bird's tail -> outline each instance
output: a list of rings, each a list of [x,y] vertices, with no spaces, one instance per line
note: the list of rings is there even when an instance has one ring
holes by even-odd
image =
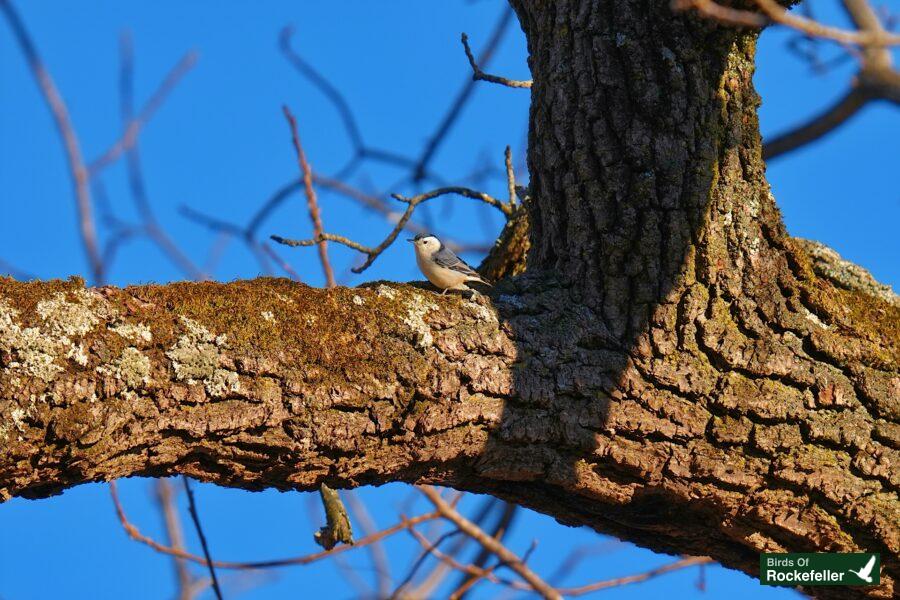
[[[469,281],[476,281],[488,286],[489,287],[493,287],[492,283],[491,283],[479,275],[474,275],[470,277]]]

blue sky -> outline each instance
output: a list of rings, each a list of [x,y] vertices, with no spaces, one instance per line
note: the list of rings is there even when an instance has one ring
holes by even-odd
[[[85,0],[20,0],[16,3],[67,103],[86,157],[96,157],[118,137],[117,53],[120,31],[131,30],[135,45],[137,102],[142,103],[181,55],[195,49],[200,59],[145,130],[140,146],[149,197],[162,225],[198,265],[206,262],[218,235],[184,218],[178,210],[183,206],[243,224],[275,189],[298,175],[281,104],[295,112],[306,151],[316,171],[333,174],[347,159],[352,149],[334,107],[287,64],[275,47],[279,31],[288,23],[296,27],[295,48],[346,96],[368,144],[416,157],[470,73],[459,44],[459,32],[467,31],[477,54],[504,6],[493,0],[474,2],[289,2]],[[896,288],[900,283],[900,247],[896,235],[900,204],[897,182],[897,110],[887,105],[872,105],[832,136],[771,163],[767,172],[791,234],[821,240]],[[0,599],[9,600],[48,598],[162,598],[174,590],[169,560],[127,539],[116,521],[106,486],[88,484],[41,503],[15,499],[0,508]],[[0,26],[0,186],[5,219],[0,220],[0,259],[42,279],[88,273],[76,230],[74,202],[64,155],[47,110],[5,23]],[[296,555],[314,550],[307,494],[251,493],[199,485],[195,487],[214,556],[237,560]],[[501,169],[504,146],[523,156],[529,92],[481,84],[437,154],[432,168],[450,182],[460,182],[488,162]],[[815,75],[785,49],[786,34],[771,31],[760,42],[757,84],[763,99],[761,117],[764,134],[773,134],[802,120],[839,96],[853,72],[852,60],[825,75]],[[575,584],[642,571],[671,559],[579,529],[564,528],[545,516],[522,514],[509,545],[521,553],[538,539],[530,564],[540,572],[549,573],[572,547],[603,544],[603,553],[582,564],[565,583]],[[674,591],[683,597],[797,597],[792,591],[768,588],[741,574],[716,567],[707,569],[707,592],[697,590],[694,568],[637,586],[603,592],[606,597],[654,597]],[[260,581],[225,579],[227,597],[278,598],[299,593],[349,598],[357,594],[331,562],[279,571]],[[422,216],[459,241],[481,244],[500,229],[499,217],[470,201],[449,199],[433,205]],[[184,277],[149,241],[137,239],[125,245],[110,270],[111,283],[169,282]],[[385,223],[342,197],[321,193],[325,229],[376,244],[389,229]],[[407,280],[419,277],[407,247],[390,248],[363,277],[348,274],[356,254],[330,246],[339,279],[348,286],[375,279]],[[160,517],[152,500],[152,482],[130,479],[120,484],[129,515],[146,534],[161,535]],[[311,231],[303,200],[295,194],[265,223],[260,233],[306,238]],[[523,36],[516,25],[508,30],[490,70],[516,78],[528,78]],[[358,492],[382,527],[392,523],[410,488],[391,485]],[[211,275],[220,280],[257,276],[261,269],[247,249],[232,240]],[[122,163],[100,177],[114,214],[124,221],[137,220]],[[393,187],[404,172],[370,162],[350,180],[365,189],[407,193],[412,187]],[[311,286],[324,283],[314,250],[277,250]],[[387,546],[396,559],[395,579],[403,578],[415,546],[406,535]],[[358,551],[345,556],[364,578],[372,576],[367,553]],[[490,179],[480,184],[488,193],[504,194],[503,180]],[[491,597],[500,590],[485,585],[479,597]],[[839,22],[834,10],[822,14]]]

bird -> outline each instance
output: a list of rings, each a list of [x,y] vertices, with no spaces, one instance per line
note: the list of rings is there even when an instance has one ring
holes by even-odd
[[[863,568],[857,571],[850,569],[848,571],[855,574],[862,580],[868,583],[872,583],[872,579],[871,574],[876,561],[876,557],[873,553],[869,560]]]
[[[413,243],[418,266],[427,279],[438,288],[443,290],[442,296],[449,290],[467,291],[471,289],[465,283],[475,281],[490,286],[491,284],[483,279],[479,274],[442,243],[435,235],[421,233],[407,240]]]

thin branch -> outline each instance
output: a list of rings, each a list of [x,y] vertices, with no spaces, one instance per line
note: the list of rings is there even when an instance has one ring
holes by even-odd
[[[402,202],[413,205],[417,205],[434,198],[445,195],[452,194],[459,195],[468,198],[478,200],[496,208],[508,219],[512,216],[514,209],[509,206],[500,200],[482,192],[463,187],[455,186],[440,188],[410,197],[405,197],[395,193],[391,196]]]
[[[497,523],[491,533],[491,537],[501,543],[508,532],[517,513],[518,506],[510,503],[504,503],[503,507],[503,511]],[[456,589],[452,595],[455,598],[462,599],[465,595],[482,577],[470,575],[464,577],[458,584]],[[472,563],[476,567],[484,568],[493,553],[483,547]]]
[[[298,273],[294,270],[292,266],[279,256],[269,244],[263,241],[260,245],[261,250],[292,279],[296,281],[300,281],[302,280]]]
[[[349,175],[365,158],[410,169],[416,168],[417,160],[398,153],[383,149],[370,147],[366,145],[355,117],[345,97],[333,84],[292,48],[293,27],[288,26],[283,28],[279,36],[279,50],[294,68],[326,97],[335,108],[350,140],[353,153],[347,164],[338,171],[336,178],[340,179]],[[424,177],[439,184],[440,178],[428,172]]]
[[[843,43],[866,47],[882,47],[900,44],[900,35],[890,33],[881,28],[862,28],[857,31],[851,31],[829,26],[793,13],[774,0],[754,0],[755,2],[771,21],[784,25],[822,39],[828,39]]]
[[[430,486],[419,486],[418,488],[429,500],[441,515],[452,522],[464,533],[480,544],[488,551],[495,555],[529,584],[535,591],[545,598],[555,600],[561,598],[560,594],[523,563],[521,559],[502,544],[464,517],[456,510],[443,500],[438,492]]]
[[[824,136],[837,128],[857,113],[867,103],[870,98],[865,92],[858,88],[852,88],[847,93],[831,106],[805,123],[766,142],[763,147],[763,158],[768,160],[796,149]]]
[[[369,545],[368,550],[376,576],[378,593],[379,597],[384,597],[389,594],[392,581],[390,570],[390,562],[382,544],[377,542]],[[354,490],[347,490],[343,495],[366,537],[375,534],[377,530],[375,524],[364,503],[359,499]]]
[[[97,285],[104,283],[105,267],[99,248],[93,214],[88,172],[84,164],[79,142],[66,106],[50,74],[43,62],[17,11],[9,0],[0,0],[0,8],[4,13],[20,48],[51,112],[58,132],[63,140],[74,189],[79,223],[79,230],[90,267],[92,278]]]
[[[689,567],[715,563],[710,557],[686,557],[679,560],[642,573],[597,582],[578,587],[566,588],[560,588],[560,592],[566,596],[578,596],[597,591],[646,581],[650,579]]]
[[[174,499],[174,490],[167,479],[157,479],[156,484],[156,498],[159,504],[164,520],[167,542],[172,547],[180,550],[184,549],[184,538]],[[191,600],[195,595],[193,590],[194,578],[191,574],[186,561],[182,558],[173,557],[173,563],[178,584],[178,600]]]
[[[179,247],[165,231],[156,219],[147,191],[135,136],[124,149],[126,160],[126,168],[130,190],[135,204],[144,222],[145,233],[181,271],[194,280],[201,281],[208,278]],[[135,122],[134,111],[134,62],[132,38],[126,31],[120,38],[120,107],[123,124],[123,129],[127,130],[130,123]],[[162,101],[164,95],[151,103],[151,107]],[[176,76],[179,71],[176,65]]]
[[[330,556],[366,546],[422,523],[440,518],[440,513],[434,511],[407,519],[377,533],[357,540],[354,546],[340,545],[329,551],[323,551],[296,557],[261,561],[243,562],[214,560],[211,564],[220,569],[228,569],[247,570],[306,565]],[[203,566],[207,566],[211,563],[206,558],[162,544],[143,534],[129,521],[119,498],[116,482],[111,480],[109,487],[115,510],[121,525],[128,536],[137,542],[141,543],[160,553],[181,558]]]
[[[206,538],[201,525],[193,493],[187,476],[182,476],[183,483],[186,491],[189,505],[189,511],[196,529],[210,574],[213,589],[216,596],[217,600],[222,600],[222,593],[218,581],[214,565],[209,550]]]
[[[486,73],[479,67],[471,50],[468,41],[468,37],[466,33],[461,33],[461,40],[465,53],[473,72],[472,78],[475,81],[481,80],[502,85],[513,88],[531,88],[533,84],[532,80],[515,80]]]
[[[472,79],[464,84],[444,118],[430,138],[413,170],[412,180],[417,183],[423,181],[426,177],[428,167],[437,150],[458,118],[475,88],[476,81]],[[511,6],[507,5],[504,9],[494,28],[487,45],[479,57],[479,64],[488,65],[513,18],[514,14]]]
[[[0,258],[0,274],[4,273],[20,281],[25,281],[37,278],[36,277],[27,272]]]
[[[302,175],[309,214],[313,225],[314,237],[320,240],[324,231],[316,194],[312,182],[312,172],[300,141],[296,120],[287,106],[283,106],[282,109],[291,129],[292,141]],[[327,251],[327,242],[323,240],[318,243],[318,251],[320,260],[326,280],[326,287],[331,288],[336,286],[334,275]]]
[[[293,66],[328,98],[331,103],[335,106],[353,145],[356,150],[364,147],[362,136],[358,125],[351,109],[340,91],[297,53],[292,50],[291,42],[295,29],[291,26],[286,26],[281,31],[279,37],[279,48],[282,53]]]
[[[140,111],[127,122],[120,137],[104,152],[90,163],[88,167],[88,172],[91,177],[113,163],[127,150],[135,145],[141,132],[184,76],[195,66],[199,56],[196,51],[190,51],[183,56],[169,72]]]
[[[505,151],[505,162],[507,179],[508,193],[508,204],[513,211],[517,205],[516,190],[516,179],[513,164],[510,145],[507,145]]]
[[[409,532],[420,544],[428,554],[432,555],[443,563],[473,578],[473,582],[485,579],[496,584],[500,584],[523,591],[533,591],[532,587],[527,583],[505,579],[497,576],[494,572],[497,568],[505,563],[501,562],[489,568],[483,568],[472,565],[463,564],[450,555],[439,550],[436,543],[432,543],[423,535],[414,528],[410,528]],[[449,597],[459,600],[458,594],[466,592],[469,588],[460,588]]]
[[[312,176],[314,185],[324,188],[357,202],[361,205],[379,214],[392,224],[397,224],[403,216],[403,212],[393,210],[387,202],[380,197],[365,192],[339,179],[313,172]],[[287,199],[289,195],[303,187],[303,179],[296,179],[277,190],[262,206],[254,215],[247,227],[246,234],[254,236],[263,223],[279,205]],[[431,233],[430,229],[410,219],[404,226],[404,230],[414,233]],[[441,239],[456,253],[470,248],[451,239]],[[207,225],[211,225],[210,219],[190,209],[182,209],[183,213],[191,212],[207,221]],[[245,233],[239,226],[227,224],[229,227],[243,235]],[[220,220],[221,225],[226,223]]]
[[[774,0],[753,0],[763,13],[726,7],[711,0],[672,0],[673,10],[695,10],[701,15],[725,24],[755,28],[762,28],[774,22],[818,38],[861,47],[870,46],[882,47],[900,44],[900,36],[884,31],[852,31],[829,26],[790,12]]]
[[[835,130],[863,108],[868,103],[874,100],[881,99],[900,104],[900,74],[893,69],[893,59],[888,47],[871,44],[863,47],[860,56],[861,66],[848,91],[831,106],[818,115],[764,144],[763,157],[768,160],[777,157],[822,137]],[[864,0],[843,0],[843,5],[849,17],[860,31],[875,35],[885,34],[886,30],[872,7]],[[767,2],[771,0],[757,0],[757,2]]]
[[[412,581],[419,569],[424,563],[428,556],[436,552],[439,553],[438,546],[446,540],[462,533],[460,529],[455,529],[438,537],[434,542],[429,542],[423,535],[422,538],[427,546],[420,554],[414,562],[407,575],[390,596],[391,600],[406,596],[402,592]],[[422,536],[413,527],[408,530],[416,536]],[[406,519],[402,514],[401,518]]]
[[[443,561],[439,561],[428,575],[413,589],[408,592],[410,596],[418,598],[427,598],[433,596],[432,592],[440,585],[452,567]],[[503,510],[504,502],[492,497],[487,497],[478,511],[471,519],[480,528],[498,505]],[[454,543],[448,550],[448,554],[454,557],[459,556],[472,540],[464,535]]]
[[[577,587],[551,589],[556,595],[556,599],[565,596],[579,596],[605,589],[643,582],[675,571],[690,567],[711,564],[715,562],[710,557],[686,557],[679,560],[642,573],[600,581]],[[540,592],[528,583],[500,578],[494,572],[499,565],[513,566],[504,561],[494,567],[486,568],[463,564],[438,549],[435,544],[431,544],[423,535],[411,527],[410,532],[428,552],[461,572],[478,579],[486,579],[496,584],[501,584],[519,590]],[[451,598],[459,599],[459,589]]]
[[[559,564],[553,572],[547,577],[547,581],[555,585],[563,581],[564,578],[571,574],[575,567],[589,557],[610,552],[624,544],[620,541],[615,539],[597,544],[585,545],[574,548],[568,554]]]
[[[368,256],[361,266],[352,268],[353,272],[358,274],[366,270],[382,252],[390,246],[404,228],[418,205],[434,198],[449,194],[455,194],[478,200],[495,207],[509,218],[513,211],[507,204],[482,192],[460,187],[449,187],[435,190],[407,198],[398,194],[392,196],[408,206],[388,236],[378,245],[374,247],[365,246],[340,235],[323,233],[314,238],[305,240],[294,240],[275,235],[270,236],[272,240],[284,245],[295,247],[313,246],[324,241],[333,241],[358,251]]]

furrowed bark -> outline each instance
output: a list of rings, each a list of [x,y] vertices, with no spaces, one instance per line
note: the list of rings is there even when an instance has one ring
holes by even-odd
[[[818,596],[890,597],[900,573],[900,312],[898,305],[817,276],[807,254],[786,234],[764,176],[753,86],[754,35],[671,13],[667,1],[513,2],[528,39],[533,78],[529,152],[530,182],[527,221],[511,225],[498,246],[519,257],[528,246],[528,271],[499,283],[490,298],[442,297],[419,287],[391,284],[322,291],[280,280],[86,290],[77,282],[18,283],[0,279],[0,498],[46,496],[70,485],[125,476],[181,473],[239,488],[315,489],[401,481],[427,482],[487,493],[665,552],[706,555],[755,575],[760,551],[881,551],[883,584],[877,588],[810,588]],[[498,253],[483,267],[502,276],[521,272],[520,260]]]

